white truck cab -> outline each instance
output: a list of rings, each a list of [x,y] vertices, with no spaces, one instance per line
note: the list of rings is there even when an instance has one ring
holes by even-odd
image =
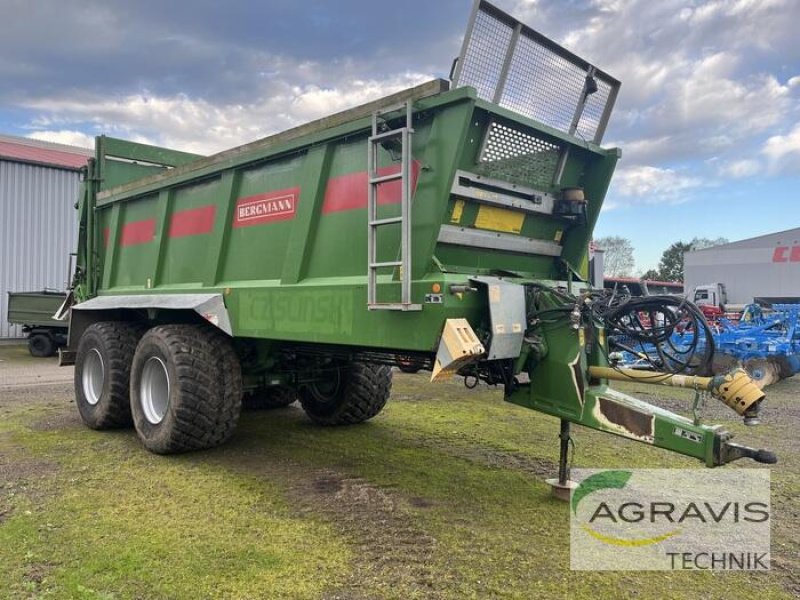
[[[701,306],[715,306],[724,311],[727,304],[727,295],[724,283],[715,283],[700,285],[695,288],[693,300],[696,305]]]

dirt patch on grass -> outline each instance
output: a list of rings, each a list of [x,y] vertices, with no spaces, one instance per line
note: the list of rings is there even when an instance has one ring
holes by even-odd
[[[436,540],[417,526],[401,505],[414,502],[399,497],[392,492],[373,485],[363,479],[350,477],[337,471],[323,470],[310,474],[307,479],[296,481],[289,488],[289,499],[301,513],[321,516],[339,530],[353,546],[356,559],[344,585],[324,595],[328,599],[352,599],[372,597],[377,590],[390,596],[397,594],[407,597],[418,596],[428,598],[438,598],[434,574],[431,569],[432,557],[436,547]],[[417,505],[428,502],[420,498],[414,498]]]
[[[553,477],[558,472],[558,466],[554,461],[530,456],[520,452],[495,448],[468,436],[460,437],[449,436],[445,437],[426,437],[404,438],[403,442],[411,446],[433,450],[451,457],[462,459],[480,465],[499,470],[508,469],[525,473],[541,478]],[[554,453],[558,450],[554,447]]]
[[[54,462],[29,459],[21,459],[10,456],[6,456],[0,459],[0,481],[4,482],[6,488],[25,481],[45,478],[59,471],[59,466]]]
[[[63,431],[73,429],[82,429],[83,425],[78,412],[73,405],[68,408],[64,408],[48,414],[30,423],[28,426],[32,431]]]
[[[54,462],[17,458],[13,453],[0,457],[0,524],[10,517],[19,498],[26,498],[35,504],[39,504],[52,493],[47,485],[43,485],[43,481],[51,479],[61,468]]]
[[[521,453],[498,450],[484,446],[477,445],[472,447],[458,447],[436,448],[454,456],[466,459],[496,469],[509,469],[523,472],[541,478],[551,477],[558,472],[557,464],[552,461],[528,456]]]
[[[423,529],[413,515],[414,510],[432,505],[432,501],[419,497],[409,498],[389,488],[378,486],[362,478],[352,476],[335,468],[317,468],[290,460],[264,461],[262,455],[245,449],[237,453],[233,464],[228,456],[223,461],[227,467],[252,475],[261,475],[277,483],[286,490],[286,499],[294,511],[304,518],[319,519],[327,523],[343,537],[352,551],[352,567],[342,575],[340,582],[321,596],[328,600],[364,600],[370,598],[441,598],[433,558],[437,545],[436,539]]]

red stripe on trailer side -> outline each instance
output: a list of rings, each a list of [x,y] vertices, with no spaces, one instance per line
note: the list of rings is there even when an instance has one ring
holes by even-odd
[[[175,212],[170,220],[169,238],[178,238],[209,233],[213,230],[215,219],[216,205],[210,205],[202,207]]]
[[[295,217],[300,191],[299,187],[264,193],[241,198],[237,202],[232,227],[238,228],[291,219]]]
[[[127,223],[122,226],[120,237],[120,246],[131,246],[151,242],[155,236],[155,219],[144,220]]]
[[[366,170],[331,178],[328,182],[322,208],[322,214],[367,208],[368,198],[368,179]],[[379,184],[377,201],[378,205],[400,204],[401,200],[401,181],[398,179]],[[412,161],[412,196],[416,187],[420,166],[419,161]],[[378,169],[378,176],[384,176],[399,173],[400,166],[390,166]]]

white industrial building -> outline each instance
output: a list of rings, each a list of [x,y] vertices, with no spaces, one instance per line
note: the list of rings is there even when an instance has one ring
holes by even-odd
[[[69,278],[69,254],[75,251],[77,234],[77,212],[74,208],[79,186],[79,172],[92,154],[90,150],[0,134],[0,338],[22,337],[21,327],[9,325],[7,321],[8,291],[39,291],[45,289],[64,290]]]
[[[684,284],[686,292],[691,294],[698,285],[723,283],[727,291],[727,301],[732,304],[743,304],[752,302],[754,298],[800,298],[800,227],[784,231],[685,253],[684,258]]]

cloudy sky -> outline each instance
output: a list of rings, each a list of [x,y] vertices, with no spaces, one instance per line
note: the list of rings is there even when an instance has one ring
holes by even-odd
[[[86,146],[101,133],[202,153],[216,152],[448,73],[451,61],[458,54],[472,0],[191,0],[0,0],[0,132]],[[697,237],[740,239],[799,226],[800,133],[800,0],[495,0],[496,4],[620,79],[623,86],[604,142],[621,147],[623,154],[596,235],[620,235],[633,240],[639,270],[655,266],[662,251],[672,242]]]

